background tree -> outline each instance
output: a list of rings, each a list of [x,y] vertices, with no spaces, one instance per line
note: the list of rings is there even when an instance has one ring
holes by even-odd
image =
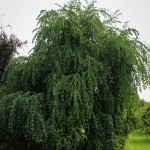
[[[137,86],[141,86],[141,81],[145,87],[149,84],[149,47],[140,42],[138,36],[138,32],[134,29],[128,28],[122,30],[114,26],[118,21],[118,10],[112,16],[105,9],[97,9],[92,1],[84,8],[78,0],[72,0],[58,10],[42,11],[38,17],[38,25],[35,31],[35,46],[31,55],[27,58],[22,57],[12,60],[9,64],[7,68],[3,79],[5,88],[7,89],[7,94],[1,98],[0,111],[1,124],[7,128],[18,142],[23,141],[29,143],[28,148],[32,145],[36,144],[41,149],[84,149],[113,150],[122,149],[124,144],[123,137],[134,128],[137,121],[133,122],[134,112],[137,106]],[[105,17],[105,20],[100,19]]]
[[[150,103],[148,102],[146,102],[142,101],[141,108],[140,116],[141,118],[141,129],[143,130],[148,134],[150,134]]]
[[[0,37],[0,81],[1,79],[6,67],[8,64],[11,58],[13,58],[13,57],[17,52],[17,48],[21,48],[23,44],[23,42],[22,42],[13,34],[9,35],[11,36],[9,38],[8,36],[4,31],[3,27],[0,27],[1,28]]]

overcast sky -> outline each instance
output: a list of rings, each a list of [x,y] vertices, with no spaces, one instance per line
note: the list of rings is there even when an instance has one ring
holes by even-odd
[[[8,33],[15,33],[15,34],[20,40],[24,41],[28,40],[28,47],[25,47],[23,51],[19,51],[22,55],[26,55],[33,45],[32,44],[32,39],[34,35],[32,32],[36,27],[36,19],[39,14],[41,10],[57,9],[58,7],[54,3],[63,4],[64,2],[68,2],[68,0],[0,0],[0,23],[4,26],[11,25],[12,29],[12,32],[9,27],[5,27],[5,31]],[[119,9],[122,14],[123,15],[119,18],[122,22],[129,21],[129,26],[135,28],[139,31],[141,40],[150,45],[150,0],[97,0],[97,7],[101,8],[105,8],[112,12],[113,12]],[[140,97],[145,99],[146,101],[150,101],[150,89],[146,89],[143,93],[140,93]],[[86,2],[83,0],[81,0],[81,2]]]

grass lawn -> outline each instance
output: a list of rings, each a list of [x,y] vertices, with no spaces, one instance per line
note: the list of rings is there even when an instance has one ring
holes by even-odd
[[[150,150],[150,135],[146,135],[141,131],[135,131],[131,133],[130,133],[126,142],[125,149],[126,150]]]

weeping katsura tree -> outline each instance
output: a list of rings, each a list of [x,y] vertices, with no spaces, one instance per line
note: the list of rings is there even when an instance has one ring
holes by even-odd
[[[149,47],[139,41],[139,33],[134,29],[130,28],[124,29],[120,29],[116,27],[118,11],[111,15],[104,9],[97,9],[94,2],[87,4],[84,8],[78,0],[72,0],[58,10],[42,11],[38,17],[38,25],[35,31],[35,35],[34,39],[35,43],[32,54],[27,58],[21,57],[14,59],[8,65],[3,78],[6,96],[2,96],[0,108],[1,124],[9,130],[15,138],[21,139],[29,143],[28,147],[35,144],[42,149],[48,149],[59,150],[66,149],[113,150],[122,149],[124,142],[122,138],[135,127],[136,123],[134,112],[138,104],[137,103],[138,96],[137,91],[141,84],[145,87],[149,85]]]

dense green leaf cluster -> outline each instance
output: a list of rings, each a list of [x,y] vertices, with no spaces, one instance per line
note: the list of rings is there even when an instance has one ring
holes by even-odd
[[[29,141],[31,139],[35,139],[35,141],[40,142],[40,141],[42,137],[40,136],[44,136],[44,132],[46,132],[44,121],[43,122],[44,116],[42,110],[43,97],[41,94],[31,95],[29,94],[31,93],[26,93],[24,94],[20,92],[14,94],[10,94],[4,97],[1,101],[1,110],[0,108],[1,113],[0,114],[1,122],[4,127],[4,128],[8,128],[11,133],[12,133],[13,137],[19,138],[23,138],[27,137]]]
[[[117,22],[116,18],[118,14],[112,16],[106,11],[102,9],[98,10],[95,6],[93,1],[84,8],[78,0],[73,0],[58,10],[42,11],[38,17],[38,25],[34,39],[35,45],[33,52],[28,58],[20,57],[12,60],[7,67],[3,78],[4,84],[4,89],[0,92],[6,94],[0,94],[1,98],[0,110],[1,120],[1,124],[7,128],[15,137],[29,141],[33,141],[40,145],[46,149],[82,149],[113,150],[122,149],[124,143],[121,137],[124,136],[134,128],[137,120],[133,121],[134,117],[134,112],[136,108],[137,86],[141,86],[141,81],[145,87],[149,84],[149,48],[138,40],[138,32],[134,29],[129,28],[121,30],[117,28],[112,24]],[[102,16],[106,19],[102,20]]]

